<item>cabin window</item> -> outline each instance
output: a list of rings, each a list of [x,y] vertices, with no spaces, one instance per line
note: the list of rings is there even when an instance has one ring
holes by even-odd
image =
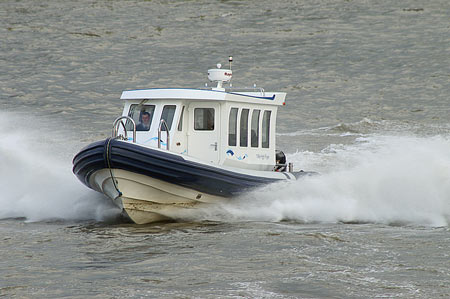
[[[237,122],[238,108],[231,108],[229,116],[229,123],[228,130],[229,128],[228,141],[228,145],[231,146],[236,146],[237,144]]]
[[[214,108],[195,108],[194,111],[194,130],[206,131],[210,131],[214,130]]]
[[[183,127],[183,119],[184,111],[185,107],[183,105],[182,109],[178,125],[177,129],[178,131],[182,131]]]
[[[270,121],[271,111],[264,111],[262,122],[262,147],[265,148],[269,148],[269,141],[270,125]]]
[[[260,110],[253,110],[252,114],[251,125],[251,147],[258,147],[259,135],[259,124]]]
[[[148,105],[134,104],[130,106],[130,109],[128,115],[130,117],[135,121],[136,127],[136,131],[148,131],[150,128],[154,113],[155,107],[155,105]],[[133,130],[133,126],[131,122],[132,121],[127,121],[126,125],[126,129],[129,130]]]
[[[248,121],[249,109],[242,109],[241,113],[240,122],[240,146],[243,147],[247,147],[248,145]]]
[[[176,108],[176,105],[165,105],[162,112],[161,116],[161,120],[164,119],[167,124],[168,129],[171,130],[172,125],[175,112]],[[166,131],[166,130],[165,126],[162,126],[161,129],[162,131]]]

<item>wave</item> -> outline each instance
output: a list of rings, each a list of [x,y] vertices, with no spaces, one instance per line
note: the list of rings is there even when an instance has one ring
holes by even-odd
[[[65,220],[87,220],[106,221],[117,216],[120,211],[104,198],[80,184],[71,171],[71,161],[66,159],[69,153],[60,153],[66,147],[50,136],[45,136],[39,131],[17,129],[22,122],[20,116],[0,112],[0,127],[4,128],[0,144],[0,204],[0,219],[11,218],[24,218],[28,221],[39,221],[60,219]]]
[[[437,227],[450,225],[450,137],[446,136],[422,137],[400,136],[372,136],[359,139],[356,143],[349,145],[334,145],[319,153],[299,152],[287,156],[297,165],[301,165],[304,170],[320,170],[321,174],[289,183],[273,184],[216,208],[204,209],[205,217],[226,220],[279,221],[287,220],[303,222],[333,222],[403,224],[421,225]]]

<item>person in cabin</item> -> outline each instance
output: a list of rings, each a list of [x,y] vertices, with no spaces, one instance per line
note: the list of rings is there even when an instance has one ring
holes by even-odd
[[[139,131],[145,131],[149,130],[150,126],[150,113],[148,112],[143,112],[141,116],[141,122],[136,126],[136,130]]]

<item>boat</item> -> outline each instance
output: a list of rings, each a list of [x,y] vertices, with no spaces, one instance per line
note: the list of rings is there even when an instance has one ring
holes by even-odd
[[[286,163],[284,152],[276,150],[276,119],[278,107],[285,105],[286,92],[267,92],[260,88],[234,88],[231,83],[232,73],[230,56],[228,69],[219,64],[214,68],[208,70],[208,78],[215,86],[200,88],[157,88],[123,91],[121,97],[124,102],[123,112],[113,123],[111,137],[91,143],[76,154],[73,160],[73,171],[80,181],[90,188],[106,195],[135,223],[143,224],[174,219],[191,209],[231,200],[244,193],[275,182],[292,181],[311,173],[303,171],[294,171],[292,163]]]

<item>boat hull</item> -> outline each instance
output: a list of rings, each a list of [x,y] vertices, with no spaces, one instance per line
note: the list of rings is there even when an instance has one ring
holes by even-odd
[[[163,181],[139,174],[120,169],[101,169],[91,174],[89,181],[92,189],[103,193],[113,200],[128,216],[132,221],[138,224],[143,224],[180,218],[186,218],[190,213],[192,209],[206,206],[212,203],[216,203],[228,199],[223,197],[215,196],[203,193],[187,188],[171,184]]]
[[[103,193],[114,201],[136,223],[141,224],[171,219],[184,218],[192,209],[226,200],[247,191],[275,182],[285,180],[295,180],[296,176],[290,173],[262,172],[254,171],[254,173],[234,171],[218,166],[203,164],[197,161],[191,161],[180,155],[155,148],[145,147],[134,143],[108,138],[108,139],[90,144],[75,156],[73,162],[73,171],[80,181],[90,188]]]

